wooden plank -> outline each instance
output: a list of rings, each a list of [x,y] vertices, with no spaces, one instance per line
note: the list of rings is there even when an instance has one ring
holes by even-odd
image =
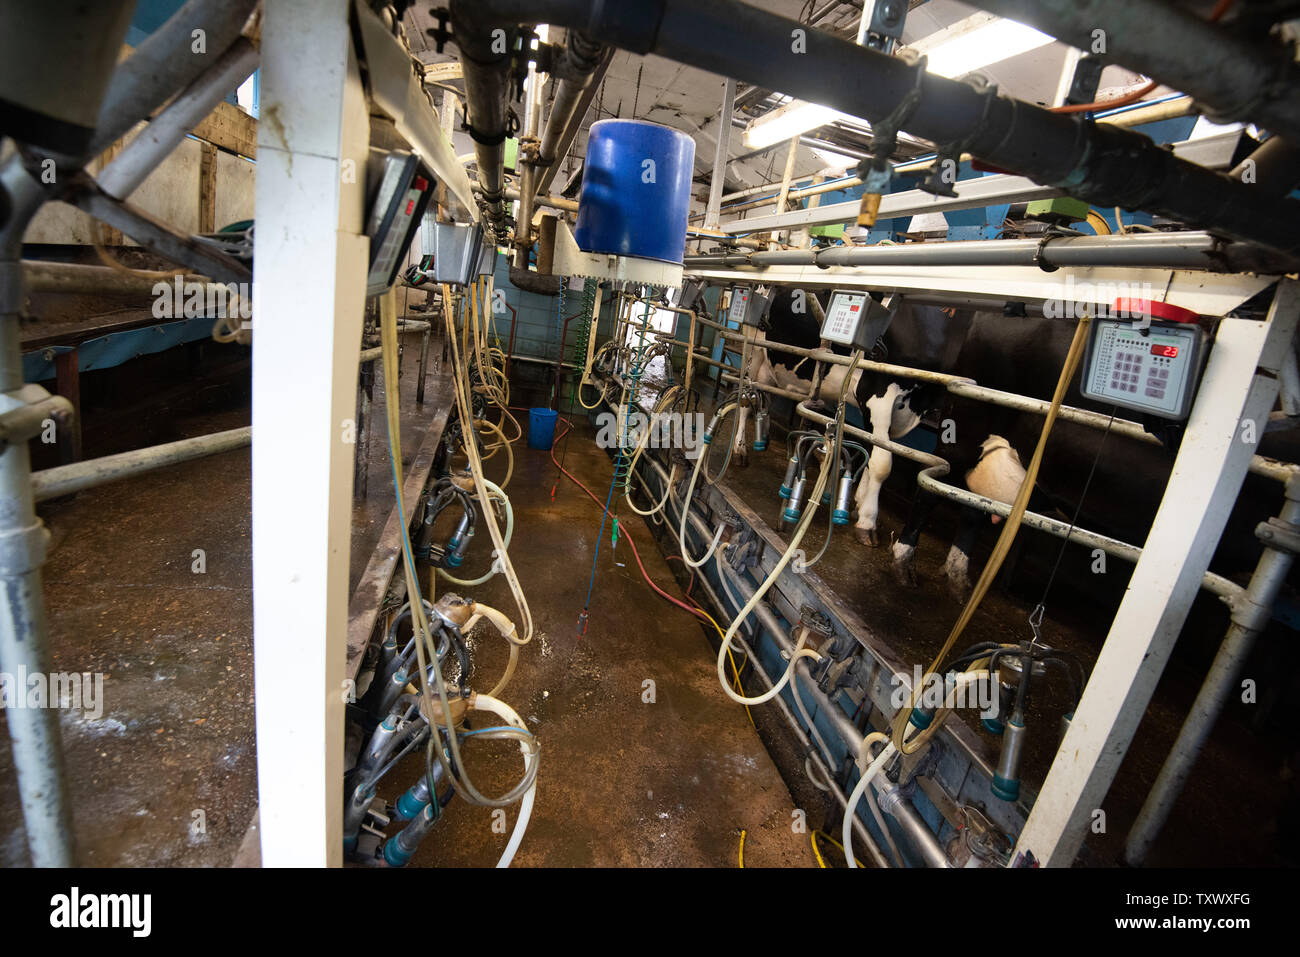
[[[227,102],[223,102],[192,130],[194,136],[207,141],[226,151],[255,159],[257,152],[257,120],[235,105]]]
[[[199,234],[215,232],[216,190],[216,167],[218,147],[205,141],[202,145],[198,201],[199,209]]]
[[[56,372],[56,392],[70,401],[73,406],[74,414],[70,423],[64,427],[66,438],[59,441],[60,460],[65,464],[80,461],[82,454],[82,412],[79,371],[79,356],[77,348],[56,354],[55,360]]]
[[[402,549],[402,523],[395,503],[379,540],[350,600],[345,676],[355,680],[366,647],[370,642],[379,610],[397,568]],[[404,510],[408,521],[412,520],[419,496],[427,481],[450,412],[453,396],[450,377],[440,374],[435,379],[432,390],[435,397],[428,428],[425,432],[418,450],[407,468],[403,491]]]
[[[96,159],[95,170],[96,174],[101,173],[116,157],[123,150],[125,143],[124,138],[119,138],[107,147],[101,155]],[[109,225],[101,223],[97,224],[102,243],[106,246],[120,246],[125,244],[124,234],[118,229]]]

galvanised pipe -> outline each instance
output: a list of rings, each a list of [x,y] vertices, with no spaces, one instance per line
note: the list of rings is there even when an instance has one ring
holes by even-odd
[[[1167,233],[1145,233],[1123,236],[1044,237],[1040,239],[986,240],[891,245],[828,247],[823,250],[800,249],[685,257],[684,269],[807,265],[850,267],[857,266],[979,266],[1108,267],[1190,269],[1218,272],[1246,272],[1285,273],[1296,268],[1299,261],[1250,244],[1226,243],[1202,231]]]
[[[1300,87],[1295,83],[1291,51],[1278,43],[1258,44],[1223,29],[1172,3],[1140,0],[969,0],[973,5],[1039,29],[1079,49],[1092,50],[1100,35],[1106,45],[1101,56],[1189,94],[1205,108],[1212,109],[1221,122],[1236,120],[1255,123],[1300,142]]]
[[[1136,564],[1143,552],[1143,548],[1027,510],[1022,517],[1022,526],[1047,533],[1087,548],[1100,549],[1108,554]],[[974,509],[1005,518],[1011,513],[1011,506],[949,484],[939,479],[946,472],[935,466],[924,470],[918,475],[918,485],[923,490]],[[1199,586],[1223,601],[1234,609],[1240,601],[1244,591],[1242,587],[1218,574],[1206,571]],[[852,426],[846,426],[846,431],[855,432]]]
[[[911,803],[898,792],[897,787],[880,777],[881,807],[898,822],[913,847],[929,867],[946,868],[952,866],[942,845]],[[865,737],[837,704],[833,703],[812,677],[805,661],[798,661],[795,670],[817,706],[830,720],[849,752],[854,755],[861,753]],[[794,653],[794,644],[766,602],[755,605],[755,614],[787,655]],[[750,599],[756,589],[734,572],[726,562],[719,558],[714,561],[721,574],[725,575],[744,600]],[[892,794],[893,801],[882,800]]]
[[[944,373],[899,366],[864,359],[858,362],[857,368],[917,381],[935,382],[943,385],[952,394],[1008,408],[1045,416],[1051,404],[1047,401],[984,387],[965,377]],[[1070,406],[1061,406],[1058,412],[1059,419],[1101,430],[1109,429],[1114,434],[1148,444],[1160,444],[1160,440],[1137,423],[1121,419],[1111,420],[1109,416]],[[1280,461],[1256,454],[1251,459],[1250,472],[1284,484],[1300,473],[1300,465]],[[809,349],[779,343],[781,351],[811,358],[819,362],[848,366],[852,364],[852,358],[819,349]],[[716,330],[718,335],[730,340],[742,341],[740,333],[721,324],[701,317],[699,322]],[[801,404],[798,410],[802,416],[826,424],[830,419]],[[915,450],[892,444],[880,446],[908,457],[915,455]],[[789,390],[778,390],[773,387],[758,386],[766,391],[785,395]],[[808,400],[809,396],[790,393],[786,397]],[[734,373],[734,367],[723,366]],[[714,365],[723,365],[709,360]]]
[[[0,672],[49,675],[50,663],[41,570],[50,534],[35,513],[28,442],[18,440],[0,449]],[[64,769],[58,707],[6,707],[6,718],[31,862],[38,867],[71,867],[75,862],[72,816]],[[18,161],[0,165],[0,195],[8,208],[0,225],[0,408],[9,409],[22,400],[23,377],[20,328],[25,299],[21,258],[23,232],[46,198],[44,192]]]
[[[164,280],[124,273],[109,267],[24,259],[21,263],[26,291],[30,293],[91,294],[101,295],[112,294],[150,295],[161,280],[170,286],[175,280],[171,278]],[[205,284],[205,297],[209,278],[195,274],[188,274],[181,277],[183,284],[200,283]]]
[[[797,719],[782,696],[778,695],[772,701],[786,720],[796,738],[823,776],[823,780],[843,810],[847,810],[847,796],[835,780],[833,773],[807,733]],[[867,848],[876,864],[882,868],[894,867],[878,845],[862,820],[855,816],[853,823],[854,832]],[[745,654],[761,681],[764,692],[772,691],[774,684],[746,639],[739,632],[733,639],[733,643]],[[730,620],[727,607],[704,576],[696,580],[704,590],[723,620]]]
[[[931,867],[951,867],[939,840],[930,830],[910,802],[901,801],[893,807],[893,814],[922,858]],[[832,702],[812,678],[804,661],[796,663],[796,674],[804,683],[817,706],[829,717],[846,746],[854,755],[860,752],[864,737],[839,706]],[[781,649],[789,655],[794,652],[794,643],[766,603],[760,602],[754,609],[760,621],[771,633]],[[772,700],[778,703],[787,720],[823,771],[828,770],[811,745],[811,740],[790,711],[783,698],[779,695]],[[755,589],[738,578],[727,563],[715,557],[715,564],[747,601]],[[751,648],[741,635],[737,634],[732,640],[742,648],[769,691],[774,686]],[[881,866],[889,866],[886,858],[871,838],[863,822],[855,816],[853,822],[855,830],[873,852],[873,856]],[[659,463],[644,455],[640,461],[648,463],[662,483],[667,483],[668,475]],[[711,536],[705,524],[692,512],[689,517],[694,530],[707,540]],[[826,781],[831,784],[843,807],[847,810],[847,800],[828,773]],[[731,617],[725,605],[709,590],[715,604],[725,617]],[[680,514],[680,506],[669,496],[671,506]]]
[[[782,696],[778,695],[773,700],[803,748],[815,763],[841,808],[847,811],[848,804],[846,795],[836,782],[834,775],[814,746],[813,742]],[[853,822],[854,832],[867,848],[879,867],[888,868],[893,866],[877,844],[863,821],[855,816]],[[733,641],[750,661],[766,692],[774,688],[774,683],[743,635],[738,632]],[[731,619],[728,607],[713,589],[706,576],[696,579],[724,620]],[[646,455],[638,461],[651,465],[661,482],[667,483],[668,476],[659,464]],[[700,519],[692,513],[690,517],[694,531],[708,538]],[[669,501],[674,508],[677,503]],[[836,708],[831,713],[841,710]]]
[[[511,81],[509,75],[511,32],[494,37],[492,30],[515,26],[490,20],[480,0],[451,0],[450,9],[466,87],[466,123],[474,140],[478,180],[489,220],[499,234],[505,226],[504,195],[504,143],[507,133],[508,101]]]
[[[192,129],[215,109],[217,104],[258,68],[259,52],[246,38],[240,37],[216,61],[211,68],[187,87],[156,117],[131,142],[97,177],[101,190],[117,199],[125,199],[165,160]]]
[[[563,55],[563,63],[559,64],[561,76],[541,139],[538,165],[549,166],[558,160],[557,151],[566,131],[573,122],[582,122],[582,117],[576,115],[584,92],[591,84],[595,73],[607,51],[602,44],[578,31],[570,31]]]
[[[474,0],[479,23],[503,25],[540,21],[581,30],[600,40],[640,54],[653,53],[718,74],[752,82],[880,124],[917,90],[920,96],[900,127],[908,133],[959,150],[1100,206],[1147,210],[1239,239],[1262,243],[1289,254],[1300,254],[1300,201],[1280,200],[1173,155],[1139,133],[1085,119],[1081,114],[1062,114],[916,69],[902,58],[884,54],[735,0],[629,0],[617,5],[588,0]]]
[[[190,0],[158,29],[148,36],[114,72],[100,110],[96,132],[87,156],[96,156],[164,103],[170,97],[204,73],[211,60],[229,48],[240,35],[259,0]],[[201,30],[205,53],[192,52],[196,41],[194,30]]]
[[[42,470],[31,475],[31,488],[36,501],[45,501],[173,465],[248,446],[251,442],[252,427],[239,428]]]
[[[1194,767],[1196,761],[1229,697],[1237,688],[1240,673],[1260,634],[1270,621],[1274,603],[1296,558],[1292,552],[1275,547],[1266,540],[1265,549],[1241,598],[1232,604],[1232,622],[1180,731],[1127,837],[1125,848],[1125,861],[1132,866],[1140,866],[1166,822]],[[1287,498],[1279,517],[1280,522],[1292,526],[1300,524],[1300,480],[1292,480],[1287,486]]]

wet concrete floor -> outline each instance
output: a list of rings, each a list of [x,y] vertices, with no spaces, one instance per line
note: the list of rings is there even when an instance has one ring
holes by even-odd
[[[103,674],[102,709],[61,715],[79,862],[102,866],[227,866],[243,838],[257,803],[253,694],[249,455],[245,448],[77,494],[39,509],[53,536],[44,580],[54,670]],[[625,541],[634,536],[650,575],[677,596],[672,572],[637,519],[612,551],[606,526],[587,633],[579,640],[575,626],[585,595],[602,510],[565,479],[550,499],[557,472],[548,455],[519,443],[510,490],[516,511],[514,560],[530,601],[539,636],[523,652],[514,682],[503,694],[539,735],[543,755],[536,808],[517,866],[736,866],[743,828],[746,866],[815,866],[807,834],[793,829],[795,802],[746,715],[718,687],[709,641],[692,616],[655,596],[641,578]],[[505,843],[488,810],[454,800],[414,864],[491,866]],[[351,577],[355,583],[392,507],[380,380],[376,385],[367,499],[354,509]],[[227,408],[174,416],[146,435],[120,428],[86,435],[88,457],[248,424],[247,404],[233,400]],[[0,732],[0,865],[25,865],[28,857],[7,735]],[[518,747],[492,741],[467,750],[469,770],[484,793],[504,791],[519,773]],[[607,492],[612,468],[588,432],[567,443],[566,466],[598,493]],[[414,401],[414,352],[409,343],[402,382],[404,459],[417,449],[424,420]],[[494,683],[505,661],[505,643],[491,634],[474,635],[481,686]],[[500,577],[468,594],[516,615]],[[488,551],[486,533],[471,550],[466,568],[481,566]],[[406,765],[388,783],[400,791],[418,771]],[[488,477],[501,478],[503,462],[489,462]]]
[[[630,534],[651,578],[680,599],[671,569],[639,518],[622,506],[619,543],[611,549],[611,524],[606,524],[599,554],[586,634],[579,636],[577,622],[585,603],[602,509],[559,473],[550,456],[518,442],[510,490],[516,518],[514,563],[530,602],[537,635],[522,651],[519,671],[501,697],[515,707],[540,740],[541,762],[537,799],[529,829],[515,862],[518,866],[737,866],[741,831],[745,830],[745,866],[816,866],[806,829],[796,829],[796,804],[741,706],[731,703],[720,690],[709,640],[694,617],[654,594],[643,580],[627,541]],[[492,811],[454,799],[412,863],[430,866],[479,866],[494,864],[513,826],[515,809],[507,811],[508,827],[494,829]],[[566,467],[604,501],[613,469],[585,420],[574,418],[577,429],[556,448]],[[491,742],[465,749],[469,774],[484,794],[501,794],[517,780],[523,766],[516,743]],[[489,626],[481,625],[473,633],[477,687],[491,687],[505,666],[506,645]],[[500,576],[473,590],[441,585],[516,616],[511,595]],[[392,800],[419,775],[423,758],[412,758],[398,768],[382,794]],[[466,564],[476,576],[488,553],[486,533],[476,539]],[[504,463],[493,460],[486,470],[494,480],[504,475]]]

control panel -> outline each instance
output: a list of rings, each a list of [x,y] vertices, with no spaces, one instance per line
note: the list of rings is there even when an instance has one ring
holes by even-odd
[[[1100,318],[1093,321],[1085,362],[1082,394],[1092,399],[1174,420],[1184,420],[1190,412],[1200,370],[1205,335],[1197,324],[1155,321],[1146,329],[1130,321]]]

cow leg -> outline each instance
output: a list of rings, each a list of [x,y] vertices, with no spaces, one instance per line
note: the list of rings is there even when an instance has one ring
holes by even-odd
[[[859,541],[870,547],[879,547],[878,519],[880,490],[892,469],[892,453],[880,448],[873,448],[867,466],[864,470],[855,495],[858,512],[855,534]]]
[[[882,448],[873,446],[856,493],[858,512],[855,534],[859,541],[871,547],[879,546],[878,521],[880,491],[892,468],[892,453]],[[894,406],[899,390],[897,384],[891,383],[882,394],[873,396],[867,401],[865,410],[873,436],[885,440],[889,438]]]
[[[929,492],[918,490],[909,513],[907,523],[892,547],[894,571],[898,582],[905,587],[916,587],[917,581],[915,570],[915,554],[921,533],[938,502],[938,497]]]
[[[971,556],[980,531],[985,523],[985,514],[976,509],[964,507],[960,509],[960,521],[958,529],[944,565],[944,571],[947,577],[950,592],[956,601],[963,604],[969,597],[973,588],[970,578]]]

